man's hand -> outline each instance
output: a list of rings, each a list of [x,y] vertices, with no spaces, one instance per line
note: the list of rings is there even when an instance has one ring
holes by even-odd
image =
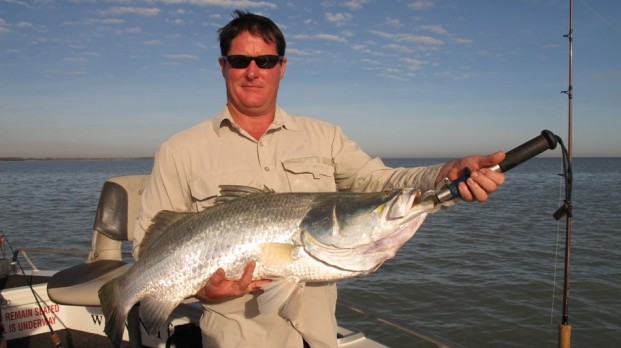
[[[221,303],[250,293],[260,289],[262,285],[271,281],[267,279],[262,279],[254,281],[252,279],[253,273],[256,266],[256,261],[250,261],[246,266],[240,279],[236,281],[226,279],[224,270],[220,268],[210,277],[206,285],[196,295],[196,297],[210,303]]]
[[[466,181],[459,184],[458,188],[461,198],[465,201],[471,201],[475,200],[481,202],[486,201],[491,193],[504,183],[505,178],[504,174],[492,171],[486,168],[496,165],[501,162],[505,157],[505,152],[498,152],[486,156],[478,155],[468,156],[460,159],[448,162],[442,167],[436,179],[436,184],[446,177],[450,180],[455,180],[463,173],[464,168],[469,168],[472,172],[470,176]]]

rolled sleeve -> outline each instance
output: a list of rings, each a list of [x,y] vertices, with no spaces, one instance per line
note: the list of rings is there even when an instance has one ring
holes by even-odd
[[[338,189],[355,192],[373,192],[396,189],[407,187],[414,187],[426,191],[434,188],[437,175],[444,164],[438,164],[430,166],[410,168],[395,168],[387,167],[380,158],[372,158],[363,151],[357,144],[346,137],[337,126],[333,140],[334,155],[336,170],[335,178]]]

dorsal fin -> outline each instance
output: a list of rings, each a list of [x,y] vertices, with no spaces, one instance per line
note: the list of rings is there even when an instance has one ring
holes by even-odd
[[[145,235],[140,245],[139,254],[141,254],[151,247],[168,229],[172,225],[186,216],[193,214],[193,212],[177,212],[166,210],[164,210],[157,213],[153,219],[151,224],[145,232]]]
[[[259,189],[254,187],[239,185],[220,185],[220,196],[217,197],[214,204],[219,204],[233,200],[239,198],[257,194],[264,194],[273,193],[273,190],[264,187],[264,189]]]

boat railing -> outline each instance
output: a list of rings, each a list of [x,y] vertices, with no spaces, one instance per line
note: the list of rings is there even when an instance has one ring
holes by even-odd
[[[16,248],[13,252],[11,263],[12,265],[16,265],[19,256],[21,255],[23,259],[27,262],[30,268],[33,272],[40,271],[36,265],[29,256],[28,253],[45,254],[52,254],[67,255],[84,257],[85,260],[89,255],[90,251],[85,249],[58,248],[44,247],[30,247],[28,248]],[[128,250],[128,252],[123,252],[123,257],[126,258],[131,259],[131,254]]]
[[[71,255],[80,256],[87,256],[89,252],[84,250],[78,249],[64,249],[44,247],[33,247],[31,248],[16,248],[13,253],[11,264],[14,265],[17,263],[20,253],[23,258],[28,264],[33,272],[39,270],[35,264],[28,255],[29,252],[34,253],[43,253],[41,254],[51,253]]]
[[[337,299],[337,305],[341,306],[370,318],[378,321],[394,328],[409,335],[414,336],[435,345],[440,348],[462,348],[464,346],[441,337],[419,328],[411,324],[406,323],[390,316],[349,300],[341,298]]]

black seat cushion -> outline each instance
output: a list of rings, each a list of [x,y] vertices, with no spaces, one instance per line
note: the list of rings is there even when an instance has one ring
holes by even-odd
[[[100,306],[98,294],[100,287],[108,281],[123,274],[131,265],[125,261],[111,260],[102,260],[93,262],[80,264],[61,271],[53,275],[48,284],[47,291],[50,299],[57,303],[67,305],[92,306]]]

